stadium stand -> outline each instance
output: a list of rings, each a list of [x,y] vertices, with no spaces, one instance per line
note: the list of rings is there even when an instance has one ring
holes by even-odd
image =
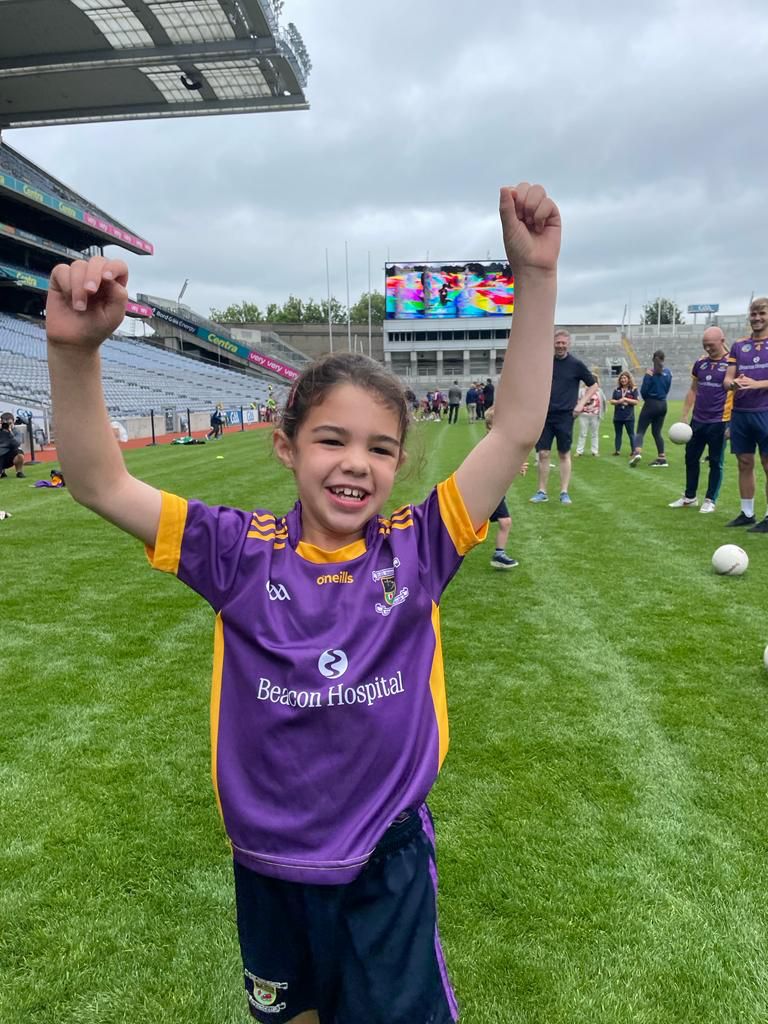
[[[164,409],[200,411],[221,403],[228,409],[264,403],[268,396],[268,384],[265,380],[194,360],[137,340],[116,337],[103,345],[102,354],[105,395],[109,414],[118,417],[143,416],[151,411]],[[0,394],[13,397],[24,404],[45,408],[50,407],[50,386],[47,367],[45,335],[43,328],[0,313]]]
[[[190,322],[216,335],[223,334],[242,342],[245,347],[271,357],[292,368],[300,370],[311,361],[307,355],[289,344],[272,330],[265,330],[250,332],[250,336],[236,329],[232,330],[232,325],[216,323],[176,300],[140,293],[137,297],[139,301],[151,308],[158,308],[174,314],[182,321]],[[183,330],[177,326],[157,317],[151,317],[149,321],[157,339],[170,347],[169,340],[173,339],[179,342],[182,350],[184,342],[189,343],[189,332]],[[229,365],[236,366],[240,363],[236,357],[228,361]]]
[[[0,128],[137,119],[308,109],[305,89],[312,62],[296,25],[280,26],[280,0],[208,0],[204,3],[103,0],[38,0],[36,4],[0,2],[0,49],[3,59],[3,103],[0,112]]]

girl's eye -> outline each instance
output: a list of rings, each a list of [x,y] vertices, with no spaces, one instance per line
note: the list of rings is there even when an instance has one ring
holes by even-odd
[[[341,446],[342,442],[337,438],[321,438],[319,443],[326,445],[333,446]]]
[[[370,450],[377,454],[379,454],[394,457],[394,452],[389,449],[379,447],[375,447]]]

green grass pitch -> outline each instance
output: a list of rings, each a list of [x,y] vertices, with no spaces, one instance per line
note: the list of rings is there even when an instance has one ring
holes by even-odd
[[[764,1024],[768,1019],[768,713],[766,587],[768,537],[723,528],[738,509],[735,460],[728,454],[723,491],[715,515],[666,508],[683,490],[683,448],[668,447],[670,469],[630,468],[603,436],[601,457],[575,460],[571,507],[529,504],[536,471],[511,487],[512,535],[508,549],[521,563],[510,573],[491,570],[491,541],[472,552],[443,599],[442,614],[452,747],[431,801],[437,825],[441,878],[441,931],[466,1024]],[[0,507],[15,514],[0,525],[3,560],[0,740],[0,1021],[8,1024],[246,1024],[228,854],[208,777],[208,707],[213,615],[205,604],[176,581],[149,570],[140,545],[76,505],[66,492],[35,490],[28,485],[51,468],[43,464],[24,481],[0,480]],[[152,484],[212,502],[286,511],[294,499],[291,477],[270,457],[268,433],[255,431],[197,448],[149,448],[126,453],[131,471]],[[482,435],[482,426],[425,423],[413,428],[414,466],[398,484],[392,505],[422,498]],[[717,578],[709,565],[714,548],[731,541],[747,548],[751,566],[742,578]],[[766,511],[762,480],[758,481],[757,513]]]

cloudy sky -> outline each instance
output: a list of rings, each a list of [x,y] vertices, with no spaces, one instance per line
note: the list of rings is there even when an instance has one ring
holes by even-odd
[[[635,320],[643,303],[660,293],[686,304],[719,301],[723,313],[742,313],[752,293],[768,293],[766,250],[768,231],[768,4],[763,0],[580,0],[541,0],[537,5],[491,0],[478,3],[430,0],[420,4],[356,2],[352,0],[286,0],[283,22],[293,21],[303,34],[313,65],[308,88],[310,111],[8,131],[6,140],[156,246],[154,257],[129,257],[132,291],[174,296],[189,277],[185,301],[202,313],[246,298],[263,306],[288,297],[326,297],[325,250],[330,252],[332,292],[344,301],[344,243],[349,243],[352,300],[367,288],[369,250],[374,288],[382,290],[385,259],[462,259],[502,256],[497,214],[498,186],[524,179],[542,182],[559,203],[565,223],[558,310],[560,322],[620,322],[627,303]]]

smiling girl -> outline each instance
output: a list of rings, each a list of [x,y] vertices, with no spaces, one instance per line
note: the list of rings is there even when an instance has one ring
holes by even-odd
[[[496,398],[494,428],[423,502],[381,515],[405,453],[409,406],[398,380],[363,356],[329,356],[306,370],[296,384],[274,438],[275,454],[294,473],[299,499],[288,515],[214,507],[156,490],[128,473],[109,426],[102,392],[98,348],[124,318],[127,277],[126,264],[99,257],[54,268],[48,302],[49,366],[61,465],[74,498],[145,543],[153,567],[176,575],[208,601],[216,612],[211,726],[213,783],[234,858],[237,916],[249,1010],[257,1020],[279,1024],[448,1024],[459,1016],[437,932],[434,833],[426,799],[448,749],[448,726],[440,631],[440,598],[468,551],[486,536],[487,522],[542,430],[549,394],[560,219],[557,208],[541,186],[524,183],[501,191],[500,211],[506,252],[516,280],[516,309]]]

